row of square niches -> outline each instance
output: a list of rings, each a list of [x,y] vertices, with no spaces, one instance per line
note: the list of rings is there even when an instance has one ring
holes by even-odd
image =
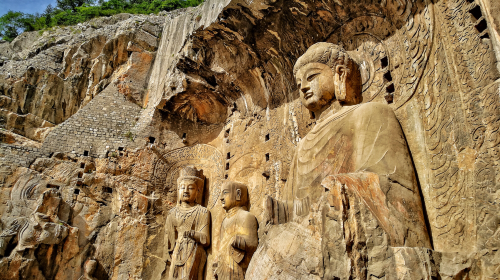
[[[60,190],[60,186],[58,185],[51,184],[47,184],[47,188],[50,188]],[[109,187],[103,187],[103,191],[106,193],[112,193],[113,191],[113,189]],[[80,194],[81,190],[79,188],[75,188],[74,190],[73,188],[73,193],[76,195]]]

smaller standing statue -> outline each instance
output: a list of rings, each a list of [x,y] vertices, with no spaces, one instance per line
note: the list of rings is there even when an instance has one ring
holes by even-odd
[[[194,167],[185,167],[180,173],[178,180],[178,193],[177,206],[170,210],[166,221],[165,252],[165,257],[171,264],[169,272],[169,279],[187,279],[192,280],[196,279],[201,280],[203,277],[204,268],[207,258],[205,248],[209,246],[210,242],[210,213],[208,209],[200,205],[202,197],[204,184],[204,177],[201,170],[198,170]]]
[[[218,280],[243,280],[245,277],[245,273],[251,259],[258,245],[258,225],[256,217],[247,210],[248,195],[247,186],[236,182],[226,181],[222,187],[221,200],[222,206],[226,211],[226,216],[223,221],[221,226],[220,235],[219,252],[216,263],[214,263],[214,274]]]

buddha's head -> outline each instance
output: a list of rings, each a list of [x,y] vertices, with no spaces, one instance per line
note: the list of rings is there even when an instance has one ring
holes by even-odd
[[[178,202],[180,203],[185,202],[189,204],[196,203],[201,204],[201,195],[203,192],[204,182],[204,178],[203,171],[191,166],[187,166],[180,171],[180,175],[177,181],[178,185]]]
[[[294,77],[299,88],[300,96],[303,105],[309,110],[314,112],[330,105],[333,101],[338,100],[341,105],[352,105],[360,103],[362,98],[361,95],[362,88],[361,75],[357,64],[343,48],[337,45],[330,43],[321,42],[313,45],[298,59],[294,67]]]
[[[227,181],[223,184],[220,198],[221,202],[223,208],[227,211],[235,207],[245,207],[247,203],[248,199],[248,193],[247,186],[243,184],[231,181]]]

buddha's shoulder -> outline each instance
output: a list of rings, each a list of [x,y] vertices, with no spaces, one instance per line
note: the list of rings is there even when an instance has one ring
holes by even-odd
[[[196,210],[203,214],[208,214],[211,212],[208,210],[209,209],[199,204],[198,204],[194,207],[198,208]]]
[[[210,212],[207,208],[199,204],[198,204],[189,209],[182,209],[178,206],[173,207],[172,209],[168,211],[168,215],[174,215],[177,213],[197,212],[200,213],[205,214],[209,214]]]
[[[256,216],[250,212],[246,210],[242,209],[240,210],[239,210],[237,215],[238,219],[238,220],[243,221],[248,221],[253,222],[255,220],[256,222]]]
[[[395,116],[393,109],[389,106],[385,104],[377,102],[370,102],[359,105],[353,112],[354,113],[358,116],[379,116],[384,115]]]

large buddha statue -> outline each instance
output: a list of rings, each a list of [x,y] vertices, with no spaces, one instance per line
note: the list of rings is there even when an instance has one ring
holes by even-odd
[[[312,206],[325,196],[326,191],[331,208],[341,208],[355,200],[371,214],[386,234],[388,245],[395,246],[430,247],[430,241],[426,226],[420,193],[412,161],[402,129],[392,109],[387,105],[375,102],[362,103],[362,84],[359,66],[354,57],[337,45],[326,43],[317,43],[309,48],[305,54],[298,59],[294,67],[294,74],[300,93],[301,102],[310,111],[316,122],[313,128],[299,143],[294,157],[285,189],[285,203],[289,220],[299,221],[307,218]],[[331,233],[325,225],[324,239]],[[349,219],[356,214],[352,214],[341,219]]]
[[[201,171],[189,166],[181,170],[178,180],[178,199],[177,206],[170,210],[166,222],[165,251],[165,259],[171,262],[168,278],[169,280],[178,279],[203,279],[204,268],[207,258],[205,248],[209,246],[210,242],[210,213],[208,209],[200,205],[203,192],[204,182],[204,177]]]

